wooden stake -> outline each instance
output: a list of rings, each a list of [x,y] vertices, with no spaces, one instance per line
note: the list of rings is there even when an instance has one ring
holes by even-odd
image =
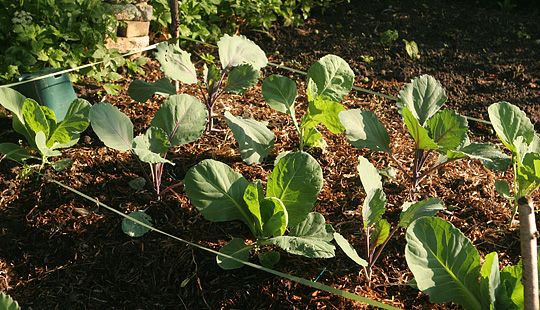
[[[169,0],[169,3],[171,15],[171,23],[169,26],[169,32],[173,39],[174,38],[178,38],[179,34],[179,7],[178,0]]]
[[[518,206],[520,226],[521,251],[522,259],[522,265],[523,269],[522,274],[522,283],[524,287],[524,310],[539,310],[539,296],[537,256],[537,230],[533,202],[530,196],[523,196],[518,199]]]

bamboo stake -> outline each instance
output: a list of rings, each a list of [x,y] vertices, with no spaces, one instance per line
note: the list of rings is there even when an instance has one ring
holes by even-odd
[[[522,274],[522,283],[524,287],[524,310],[538,310],[539,308],[538,276],[537,255],[537,239],[536,241],[537,232],[533,202],[530,196],[523,196],[518,199],[519,214],[522,264],[523,269]]]

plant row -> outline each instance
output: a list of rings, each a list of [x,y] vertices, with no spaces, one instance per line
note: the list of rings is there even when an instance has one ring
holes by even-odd
[[[436,198],[403,202],[399,222],[393,226],[385,219],[386,201],[382,178],[394,176],[396,167],[405,177],[413,194],[427,176],[446,164],[466,158],[480,160],[487,168],[505,171],[512,165],[514,182],[496,181],[497,191],[514,202],[513,219],[517,209],[517,198],[532,193],[540,184],[540,141],[530,121],[518,107],[506,102],[495,103],[488,108],[489,117],[497,134],[513,156],[508,156],[492,144],[471,142],[468,136],[468,119],[454,111],[441,109],[447,98],[441,85],[433,77],[425,75],[415,78],[400,91],[397,102],[398,112],[414,141],[410,151],[412,166],[407,168],[392,151],[388,131],[373,112],[359,109],[347,110],[340,102],[350,93],[354,80],[354,73],[343,59],[334,55],[324,56],[309,68],[307,75],[308,108],[302,118],[296,118],[297,88],[295,82],[284,76],[274,75],[267,77],[262,84],[262,94],[269,107],[290,117],[299,138],[297,151],[278,154],[268,180],[250,181],[224,163],[211,159],[204,160],[189,169],[183,181],[163,190],[161,180],[165,165],[175,165],[166,156],[171,148],[190,143],[214,131],[215,104],[223,93],[243,94],[255,86],[267,61],[265,54],[255,43],[242,36],[225,35],[217,42],[220,65],[205,65],[200,76],[188,53],[175,44],[161,43],[155,55],[166,77],[155,82],[135,81],[129,87],[129,96],[142,103],[156,94],[166,97],[144,134],[135,137],[131,119],[110,103],[91,104],[81,98],[73,101],[63,121],[57,122],[53,111],[7,88],[0,89],[0,103],[11,112],[14,130],[26,138],[28,146],[6,143],[0,144],[0,151],[5,157],[21,162],[38,159],[41,167],[49,163],[49,158],[62,155],[59,149],[73,146],[89,125],[107,147],[134,155],[134,160],[150,165],[148,169],[142,169],[143,181],[138,186],[146,186],[154,192],[159,201],[170,188],[182,184],[191,203],[207,220],[215,222],[241,220],[255,237],[248,242],[235,238],[220,249],[222,253],[247,262],[254,252],[262,265],[272,268],[280,261],[281,251],[310,258],[330,258],[335,256],[336,244],[354,261],[365,268],[367,276],[371,277],[373,267],[388,241],[401,229],[405,229],[407,243],[405,254],[408,265],[415,277],[415,285],[437,303],[453,301],[469,309],[519,309],[523,304],[521,264],[500,269],[496,252],[487,255],[484,264],[470,240],[450,223],[434,216],[444,207],[444,202]],[[317,160],[307,152],[308,148],[325,146],[319,127],[322,123],[333,134],[343,133],[353,147],[386,153],[395,165],[380,171],[363,156],[358,159],[358,173],[366,195],[362,208],[362,229],[365,235],[366,251],[364,258],[326,221],[323,215],[313,211],[323,184],[323,172]],[[249,164],[260,164],[271,152],[276,136],[262,122],[225,112],[224,116],[237,142],[242,160]],[[198,86],[202,101],[191,95],[177,94],[169,79]],[[142,236],[148,229],[126,218],[122,224],[124,231],[132,237]],[[241,262],[217,255],[217,262],[224,270],[243,267]],[[135,211],[131,217],[150,225],[152,219],[143,211]],[[69,159],[51,163],[56,170],[71,164]]]

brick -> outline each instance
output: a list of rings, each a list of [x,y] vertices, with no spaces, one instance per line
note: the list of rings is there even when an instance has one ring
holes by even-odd
[[[135,5],[140,13],[140,18],[136,20],[142,21],[146,21],[150,22],[152,19],[153,8],[152,6],[145,3],[140,3]]]
[[[135,37],[148,36],[150,22],[134,21],[124,21],[125,25],[120,25],[118,28],[117,35],[120,37],[129,37],[127,38]]]
[[[117,20],[124,21],[151,21],[152,17],[152,6],[148,5],[145,3],[140,3],[138,4],[107,4],[112,10],[114,16]]]
[[[117,48],[120,53],[122,54],[139,50],[149,46],[149,36],[144,36],[140,37],[129,37],[131,38],[123,37],[119,37],[115,43],[112,39],[107,40],[106,46],[108,49],[113,48]]]

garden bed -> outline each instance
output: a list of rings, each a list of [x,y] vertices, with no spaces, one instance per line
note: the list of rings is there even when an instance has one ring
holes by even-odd
[[[367,306],[247,267],[230,271],[219,269],[214,255],[153,232],[133,239],[121,232],[121,218],[85,199],[35,175],[22,179],[16,178],[22,169],[15,163],[5,160],[0,163],[0,289],[19,301],[24,309],[222,309],[363,309]],[[355,72],[355,86],[394,97],[414,77],[427,73],[440,81],[449,99],[443,107],[477,119],[487,120],[487,107],[494,102],[509,101],[525,111],[538,131],[540,127],[540,24],[537,17],[524,12],[503,12],[497,7],[480,7],[471,2],[374,1],[360,5],[352,1],[334,5],[324,13],[318,12],[300,28],[273,27],[268,33],[255,32],[246,34],[263,49],[271,62],[304,71],[322,56],[332,53],[343,58]],[[61,173],[47,167],[43,173],[124,213],[148,208],[155,227],[189,241],[217,250],[233,237],[250,240],[250,230],[240,221],[216,223],[206,220],[190,203],[182,187],[177,187],[158,202],[150,191],[134,191],[127,183],[140,175],[140,168],[132,156],[106,147],[89,128],[75,147],[63,151],[63,158],[74,159],[73,165]],[[515,265],[520,259],[519,230],[508,225],[512,210],[511,205],[495,191],[494,180],[512,178],[511,172],[489,171],[477,160],[462,160],[445,166],[420,184],[418,195],[442,199],[448,208],[437,215],[449,221],[470,238],[483,257],[493,251],[497,251],[502,266]],[[369,282],[363,270],[339,250],[333,259],[310,259],[282,253],[281,261],[275,268],[282,272],[322,283],[404,309],[459,309],[456,305],[432,305],[427,296],[406,284],[413,278],[404,257],[405,239],[403,229],[386,246]],[[204,135],[200,140],[174,149],[167,156],[176,166],[167,165],[163,177],[164,187],[180,182],[190,167],[207,158],[219,160],[243,175],[248,181],[268,179],[277,154],[299,148],[291,118],[269,108],[262,97],[260,83],[245,95],[224,95],[218,103],[216,114],[223,115],[224,111],[265,121],[276,136],[275,147],[262,165],[247,165],[241,160],[236,143],[224,119],[218,119],[216,126],[220,131]],[[319,126],[328,147],[309,151],[323,168],[324,184],[314,208],[364,256],[361,209],[365,197],[356,168],[359,155],[366,156],[379,170],[393,164],[386,154],[353,148],[342,134],[335,135]],[[374,112],[390,132],[393,152],[406,155],[412,144],[393,100],[354,89],[341,104],[348,109],[360,108]],[[119,96],[104,98],[130,117],[138,135],[145,131],[164,99],[155,97],[144,103],[134,102],[123,89]],[[389,207],[384,217],[393,225],[397,223],[403,202],[412,200],[406,178],[399,172],[397,178],[384,185]],[[305,76],[271,65],[262,69],[262,78],[275,74],[287,76],[297,83],[299,91],[297,113],[302,117],[307,107]],[[490,125],[469,119],[471,141],[501,144]],[[77,94],[95,104],[102,100],[100,88],[90,80],[76,85]],[[135,78],[153,82],[164,76],[153,59],[145,67],[146,75],[126,77],[119,83],[127,87]],[[13,133],[9,117],[0,120],[0,141],[17,143],[20,137]],[[420,59],[410,59],[401,39],[418,43]],[[400,38],[388,43],[380,43],[380,34],[387,30],[397,30]],[[188,52],[218,54],[214,48],[196,45]],[[181,85],[180,92],[200,97],[197,87]],[[411,159],[403,155],[397,158],[408,166]]]

